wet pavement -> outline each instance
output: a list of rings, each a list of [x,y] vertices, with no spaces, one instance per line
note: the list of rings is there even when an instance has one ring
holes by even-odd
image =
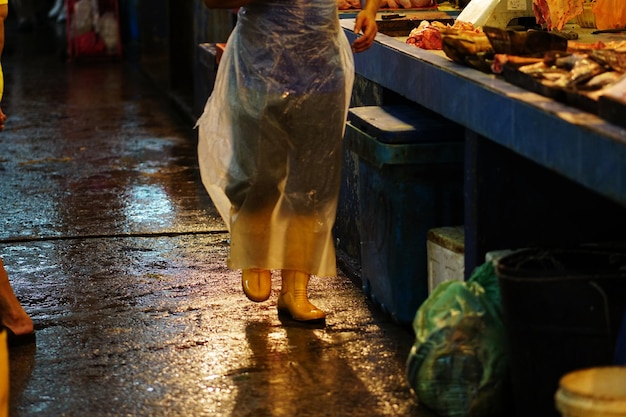
[[[7,22],[7,45],[3,58],[6,86],[3,107],[9,118],[0,138],[0,249],[16,294],[35,322],[38,344],[11,350],[11,417],[51,416],[432,416],[418,405],[405,380],[403,367],[414,337],[373,306],[362,292],[357,277],[344,273],[333,279],[312,279],[309,297],[328,313],[326,326],[316,328],[278,319],[275,305],[279,281],[276,275],[271,300],[255,305],[241,293],[239,273],[225,268],[229,236],[200,183],[195,154],[196,138],[193,122],[181,116],[159,90],[132,65],[121,61],[69,62],[63,58],[63,31],[54,25],[29,33],[17,33]]]

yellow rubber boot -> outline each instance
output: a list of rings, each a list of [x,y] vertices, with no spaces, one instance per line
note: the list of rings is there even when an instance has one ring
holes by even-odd
[[[263,269],[244,269],[242,272],[242,283],[243,291],[250,300],[256,302],[261,302],[266,300],[269,298],[271,291],[271,271]]]
[[[310,302],[307,297],[307,288],[310,276],[303,272],[291,270],[282,270],[282,286],[277,305],[279,313],[288,313],[295,321],[319,321],[325,319],[325,313]]]

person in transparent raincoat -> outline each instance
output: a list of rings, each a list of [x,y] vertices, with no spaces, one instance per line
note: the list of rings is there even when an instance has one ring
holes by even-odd
[[[198,122],[199,132],[198,152],[202,181],[231,233],[228,268],[242,270],[243,291],[251,301],[260,302],[268,299],[271,292],[271,270],[280,270],[282,281],[277,306],[280,313],[286,313],[299,322],[325,320],[325,313],[307,300],[307,286],[311,275],[324,277],[336,275],[336,261],[332,233],[340,185],[342,139],[354,76],[353,52],[361,52],[370,47],[377,32],[375,17],[381,0],[369,0],[356,17],[354,31],[361,35],[350,45],[340,25],[336,0],[204,0],[208,8],[239,8],[236,25],[229,38],[218,68],[214,89]]]

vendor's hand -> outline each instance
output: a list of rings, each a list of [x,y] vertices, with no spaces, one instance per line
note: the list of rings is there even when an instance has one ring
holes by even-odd
[[[1,132],[4,128],[5,122],[7,118],[7,117],[3,112],[1,108],[0,109],[0,130]]]
[[[368,49],[373,43],[377,33],[378,29],[376,22],[376,12],[372,12],[364,9],[358,13],[355,22],[354,33],[358,35],[361,34],[352,44],[352,48],[353,52],[362,52]]]

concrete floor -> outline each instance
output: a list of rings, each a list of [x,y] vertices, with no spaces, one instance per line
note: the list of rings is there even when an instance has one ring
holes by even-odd
[[[139,71],[121,61],[69,62],[63,59],[63,31],[51,24],[29,33],[17,33],[9,21],[3,62],[6,84],[3,108],[9,118],[0,139],[0,196],[3,215],[0,219],[0,250],[16,293],[36,324],[37,344],[11,350],[11,417],[48,416],[432,416],[419,406],[404,377],[404,364],[414,337],[383,314],[365,298],[357,278],[342,273],[334,279],[313,279],[310,289],[311,299],[328,313],[326,326],[316,328],[279,320],[275,305],[278,282],[268,303],[250,303],[241,292],[239,273],[225,268],[229,236],[200,183],[195,154],[196,132]]]

